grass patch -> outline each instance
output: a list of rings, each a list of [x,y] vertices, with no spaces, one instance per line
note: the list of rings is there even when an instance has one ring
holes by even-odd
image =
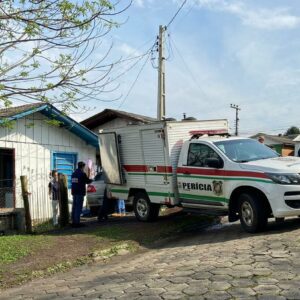
[[[73,229],[69,228],[53,230],[51,223],[47,222],[37,227],[37,232],[43,232],[43,234],[6,236],[0,237],[0,288],[10,287],[25,282],[34,278],[48,276],[60,272],[65,272],[74,267],[100,260],[107,260],[116,255],[125,255],[136,251],[142,247],[154,247],[156,241],[160,241],[166,238],[175,238],[183,236],[183,231],[188,233],[201,228],[205,224],[211,223],[214,219],[206,217],[178,214],[161,217],[157,222],[149,223],[144,223],[138,222],[133,218],[129,218],[115,222],[116,220],[99,225],[90,225],[77,231]],[[44,231],[49,228],[48,234]]]
[[[29,254],[33,251],[47,244],[49,247],[50,237],[44,236],[20,235],[14,235],[10,236],[4,236],[0,238],[0,268],[1,265],[14,262],[23,257]]]

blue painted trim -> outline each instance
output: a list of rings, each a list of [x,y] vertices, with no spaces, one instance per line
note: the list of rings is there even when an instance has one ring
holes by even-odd
[[[62,126],[83,140],[88,144],[97,148],[99,147],[98,140],[98,136],[84,126],[67,116],[63,114],[57,109],[53,106],[49,104],[46,104],[41,106],[15,115],[4,119],[0,120],[0,124],[7,120],[10,121],[16,120],[37,112],[41,113],[50,119],[53,118],[61,122],[64,125]]]
[[[55,151],[51,151],[51,172],[54,168],[54,154],[65,154],[69,155],[67,154],[74,155],[75,157],[75,163],[74,170],[76,170],[78,161],[78,153],[76,152],[71,152]],[[68,189],[71,189],[71,185],[70,187],[68,183]]]
[[[88,129],[79,123],[67,116],[62,114],[59,110],[52,106],[48,106],[47,108],[40,112],[49,118],[53,117],[57,120],[63,123],[65,128],[79,137],[84,140],[89,144],[97,148],[99,147],[98,140],[98,136]]]
[[[54,154],[68,154],[75,155],[76,158],[75,163],[75,169],[77,168],[78,158],[78,152],[69,152],[57,151],[53,151],[52,149],[51,154],[51,170],[55,169],[54,168]]]

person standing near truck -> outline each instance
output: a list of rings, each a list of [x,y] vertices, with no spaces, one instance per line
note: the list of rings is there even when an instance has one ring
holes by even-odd
[[[73,198],[72,215],[72,226],[76,228],[77,227],[81,227],[84,225],[80,224],[80,217],[82,210],[83,205],[84,197],[86,194],[86,184],[88,184],[92,182],[92,180],[88,178],[88,177],[84,171],[85,163],[83,162],[78,162],[78,168],[73,172],[72,177],[72,194]]]
[[[53,225],[56,226],[58,225],[58,214],[59,208],[60,192],[59,187],[58,174],[57,170],[52,170],[51,175],[52,178],[48,185],[49,195],[52,203],[53,219]]]

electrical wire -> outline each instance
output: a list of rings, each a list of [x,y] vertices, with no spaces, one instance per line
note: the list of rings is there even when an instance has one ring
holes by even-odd
[[[168,24],[167,23],[166,29],[170,26],[177,16],[185,4],[186,4],[187,0],[184,0],[181,5],[177,11],[171,19]]]
[[[149,53],[137,75],[135,79],[129,89],[127,93],[122,101],[118,107],[119,110],[123,104],[124,104],[128,97],[135,85],[139,78],[139,77],[143,70],[146,64],[147,63],[151,53],[149,51]]]
[[[200,86],[195,76],[189,67],[181,53],[176,45],[174,41],[169,34],[169,38],[171,42],[171,44],[174,48],[177,53],[181,59],[185,67],[192,79],[196,85],[197,87],[200,91],[205,97],[209,97],[208,96],[203,90]]]

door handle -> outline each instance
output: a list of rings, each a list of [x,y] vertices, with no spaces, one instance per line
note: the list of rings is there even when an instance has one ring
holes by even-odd
[[[184,171],[183,174],[188,175],[192,174],[188,171]]]

